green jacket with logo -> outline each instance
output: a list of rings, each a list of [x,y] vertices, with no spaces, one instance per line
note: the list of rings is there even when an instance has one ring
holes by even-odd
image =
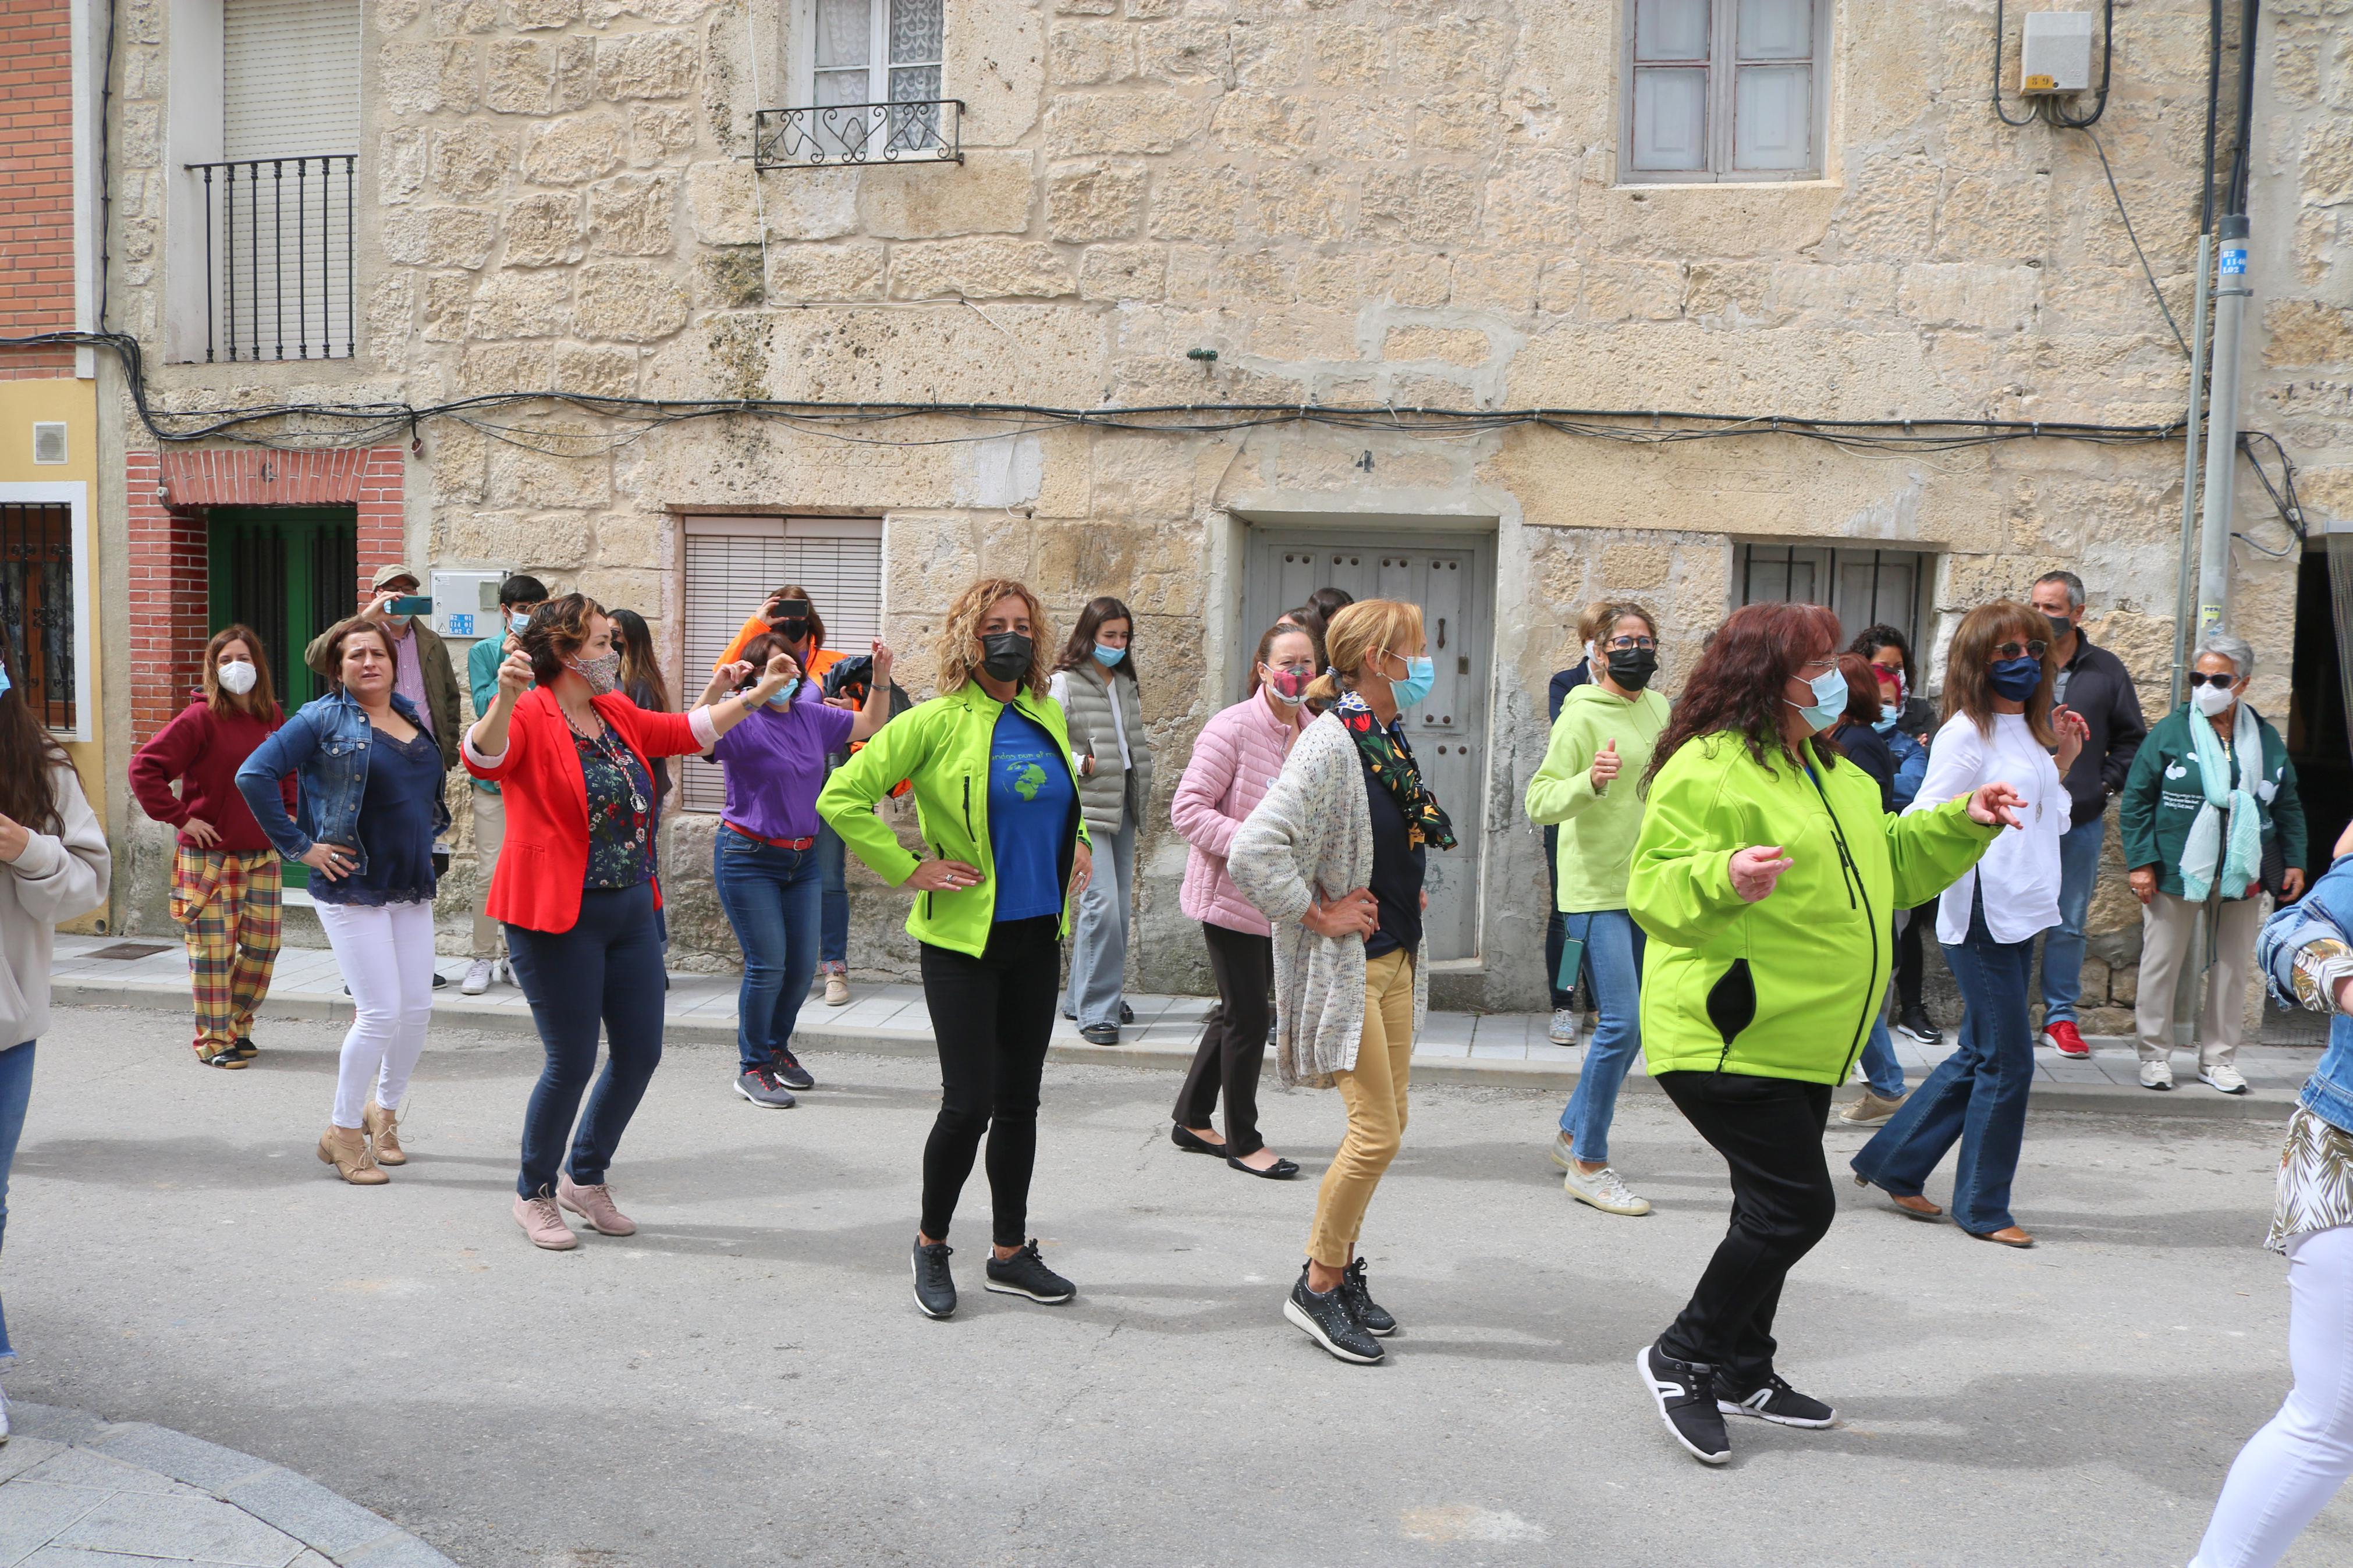
[[[1877,783],[1851,763],[1798,768],[1775,746],[1760,764],[1739,735],[1722,731],[1683,743],[1652,778],[1628,884],[1628,910],[1648,935],[1641,993],[1641,1041],[1651,1072],[1720,1071],[1839,1085],[1870,1034],[1891,973],[1892,915],[1934,898],[1975,864],[1999,830],[1970,820],[1964,796],[1899,816],[1883,813]],[[1732,885],[1727,862],[1736,850],[1775,845],[1793,862],[1764,900],[1745,903]]]
[[[2137,752],[2117,800],[2124,861],[2129,870],[2154,865],[2158,870],[2160,890],[2176,899],[2184,895],[2179,865],[2189,831],[2205,802],[2190,722],[2211,723],[2185,702],[2153,727]],[[2306,863],[2306,826],[2294,770],[2278,731],[2256,714],[2263,755],[2258,784],[2268,782],[2275,787],[2271,801],[2257,800],[2262,838],[2268,843],[2276,837],[2287,868],[2303,868]],[[2239,900],[2244,889],[2221,889],[2224,900]],[[2242,763],[2232,755],[2233,783]]]
[[[910,781],[927,857],[960,861],[981,868],[981,881],[974,888],[917,893],[905,929],[919,942],[979,957],[987,946],[994,919],[996,879],[987,816],[989,773],[995,727],[1004,709],[975,680],[955,691],[922,702],[893,718],[828,778],[818,799],[818,811],[860,858],[894,887],[903,884],[920,863],[872,809],[903,779]],[[1067,771],[1071,746],[1060,706],[1025,687],[1017,692],[1012,707],[1045,729]],[[1078,805],[1077,780],[1073,777],[1073,804],[1059,856],[1060,880],[1067,889],[1077,844],[1090,841]],[[1066,893],[1060,930],[1069,934],[1071,904]]]

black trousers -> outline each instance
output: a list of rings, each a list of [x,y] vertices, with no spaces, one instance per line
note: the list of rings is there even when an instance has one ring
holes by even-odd
[[[921,1228],[933,1241],[946,1239],[960,1194],[987,1134],[987,1168],[993,1205],[993,1238],[997,1246],[1018,1247],[1026,1238],[1028,1197],[1035,1158],[1040,1081],[1060,991],[1060,921],[1051,915],[994,925],[981,958],[927,944],[920,946],[920,966],[940,1062],[943,1100],[924,1151]]]
[[[1922,1005],[1924,928],[1932,928],[1936,919],[1937,903],[1933,900],[1910,911],[1913,916],[1894,940],[1894,978],[1899,1007],[1904,1013],[1918,1010]]]
[[[1722,1386],[1739,1395],[1753,1392],[1772,1373],[1776,1344],[1771,1331],[1787,1273],[1828,1233],[1837,1205],[1822,1143],[1832,1092],[1830,1085],[1737,1074],[1683,1071],[1658,1074],[1657,1082],[1699,1133],[1727,1161],[1733,1194],[1730,1225],[1684,1310],[1659,1342],[1667,1355],[1715,1367]]]
[[[1271,937],[1239,931],[1204,921],[1203,929],[1219,997],[1176,1101],[1173,1118],[1178,1125],[1194,1129],[1208,1128],[1221,1087],[1226,1103],[1225,1137],[1232,1157],[1249,1156],[1264,1146],[1257,1123],[1256,1094],[1264,1062],[1272,969]]]

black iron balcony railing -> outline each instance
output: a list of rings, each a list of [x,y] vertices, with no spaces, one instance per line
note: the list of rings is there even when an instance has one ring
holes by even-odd
[[[205,185],[207,321],[206,360],[254,361],[352,357],[355,351],[353,220],[355,154],[267,158],[185,165]]]
[[[759,169],[797,168],[964,161],[960,143],[961,100],[819,106],[761,110],[755,114],[754,165]]]

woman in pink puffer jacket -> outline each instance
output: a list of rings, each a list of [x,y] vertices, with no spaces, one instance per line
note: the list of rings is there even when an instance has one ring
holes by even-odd
[[[1201,921],[1220,996],[1176,1102],[1171,1137],[1178,1148],[1222,1156],[1235,1168],[1269,1179],[1290,1179],[1299,1167],[1266,1148],[1257,1128],[1256,1092],[1268,1042],[1273,957],[1269,922],[1240,892],[1229,876],[1226,857],[1234,834],[1277,778],[1303,721],[1302,698],[1317,672],[1317,650],[1308,632],[1280,624],[1262,636],[1257,652],[1258,692],[1213,716],[1199,734],[1172,802],[1172,821],[1190,847],[1179,902],[1184,914]],[[1222,1140],[1209,1123],[1221,1086],[1226,1100],[1226,1132]]]

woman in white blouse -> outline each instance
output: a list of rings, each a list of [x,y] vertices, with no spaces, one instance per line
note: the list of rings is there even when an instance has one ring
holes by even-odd
[[[1945,721],[1930,749],[1928,769],[1910,812],[1926,810],[1995,779],[2017,784],[2027,799],[2019,812],[2023,832],[2003,834],[1939,900],[1936,934],[1968,1010],[1956,1048],[1852,1162],[1858,1184],[1878,1186],[1909,1216],[1933,1222],[1945,1213],[1921,1193],[1926,1179],[1957,1141],[1952,1217],[1970,1236],[2016,1247],[2031,1247],[2033,1238],[2015,1224],[2009,1206],[2035,1062],[2028,1010],[2034,937],[2058,922],[2059,841],[2071,811],[2061,781],[2087,737],[2084,719],[2054,704],[2045,620],[2028,605],[2004,599],[1972,610],[1963,620],[1948,649]]]

